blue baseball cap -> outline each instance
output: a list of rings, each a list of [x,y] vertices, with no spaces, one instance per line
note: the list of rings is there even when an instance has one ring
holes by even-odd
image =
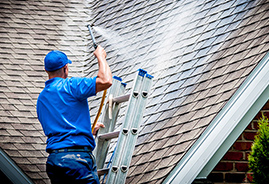
[[[60,51],[56,50],[51,50],[46,56],[44,60],[45,68],[46,71],[54,71],[59,69],[63,67],[67,64],[69,63],[70,64],[73,62],[67,58],[66,54]]]

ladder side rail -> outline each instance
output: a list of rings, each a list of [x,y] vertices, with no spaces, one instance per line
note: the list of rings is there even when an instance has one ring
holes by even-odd
[[[130,127],[129,123],[132,118],[134,114],[134,109],[136,108],[138,96],[137,97],[138,92],[141,88],[142,81],[145,74],[146,73],[141,73],[141,71],[146,72],[143,70],[139,70],[139,71],[136,76],[135,82],[134,82],[133,86],[128,103],[127,110],[126,112],[124,121],[122,125],[119,137],[117,143],[114,157],[112,161],[111,167],[106,181],[107,184],[113,184],[116,177],[118,168],[119,168],[119,164],[121,159],[122,154],[124,151],[126,139],[129,133],[129,127]]]
[[[109,128],[110,122],[109,118],[105,117],[103,117],[107,114],[109,105],[107,104],[109,103],[105,103],[105,107],[102,113],[102,118],[101,122],[105,125],[105,128],[100,128],[98,132],[98,134],[103,134],[108,132]],[[110,88],[109,92],[107,96],[106,101],[108,101],[108,98],[111,94],[112,96],[115,95],[116,97],[119,92],[120,87],[121,85],[121,81],[117,79],[113,78],[112,86]]]
[[[126,143],[126,147],[124,152],[123,153],[119,169],[114,183],[125,183],[125,182],[131,161],[132,157],[135,147],[138,135],[138,130],[140,127],[143,117],[143,113],[146,107],[147,99],[152,83],[152,76],[148,75],[144,78],[140,94],[139,95],[139,107],[138,105],[135,112],[135,116],[133,118],[129,135],[128,136]]]
[[[113,103],[112,116],[112,120],[110,124],[109,131],[109,132],[113,132],[115,130],[115,126],[117,121],[118,115],[121,107],[121,103]],[[120,87],[120,93],[119,91],[118,95],[122,95],[124,93],[126,85],[122,83]]]
[[[121,131],[116,131],[115,133],[115,127],[120,109],[121,107],[121,103],[118,103],[114,102],[112,108],[112,118],[110,122],[108,128],[109,126],[108,131],[106,128],[106,130],[107,133],[100,134],[105,131],[103,131],[99,132],[97,140],[98,140],[99,144],[97,145],[98,149],[96,150],[99,150],[97,155],[103,155],[98,160],[97,168],[98,170],[102,169],[105,165],[107,154],[108,156],[109,147],[111,140],[111,139],[118,138],[119,136],[119,132]],[[121,87],[120,85],[120,90],[118,94],[114,96],[120,95],[129,97],[129,95],[121,95],[124,93],[126,85],[125,83],[122,83]],[[105,116],[103,119],[105,119],[109,118],[109,109],[107,109]],[[109,107],[109,105],[107,102],[106,107]],[[102,173],[104,172],[99,172]]]
[[[108,150],[106,140],[98,139],[98,137],[97,135],[96,142],[96,147],[93,153],[95,155],[96,161],[97,169],[102,169],[106,158],[106,154]],[[102,114],[102,122],[105,126],[104,128],[100,128],[98,132],[98,134],[103,134],[108,132],[111,123],[111,119],[108,118],[109,104],[106,103],[104,110]],[[113,82],[109,92],[109,93],[108,97],[111,93],[113,95],[117,95],[121,92],[122,94],[123,92],[118,89],[123,89],[119,87],[122,85],[120,80],[113,78]]]

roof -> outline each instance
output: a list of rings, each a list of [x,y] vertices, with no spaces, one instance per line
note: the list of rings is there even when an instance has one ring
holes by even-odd
[[[211,172],[235,142],[266,103],[268,101],[269,93],[269,52],[251,73],[236,92],[230,99],[222,109],[195,143],[179,162],[174,170],[169,174],[164,183],[191,183],[196,179],[206,179]]]
[[[268,0],[229,0],[225,1],[211,0],[194,1],[190,0],[176,1],[169,1],[65,1],[10,1],[0,2],[1,12],[0,43],[0,95],[1,104],[0,119],[0,146],[19,167],[36,183],[48,183],[44,164],[46,160],[45,145],[46,140],[36,116],[35,105],[38,94],[42,89],[47,78],[43,68],[43,59],[48,50],[57,49],[64,51],[74,63],[70,67],[71,76],[93,76],[97,74],[97,64],[92,54],[93,50],[86,26],[89,22],[95,24],[96,41],[102,45],[107,51],[107,59],[114,75],[121,77],[127,84],[127,91],[131,88],[133,79],[137,69],[142,68],[154,76],[153,86],[151,91],[127,180],[127,183],[161,183],[177,165],[217,115],[223,108],[268,51],[269,32],[268,27]],[[94,99],[90,99],[91,114],[93,119],[100,103],[101,93]],[[125,107],[124,106],[119,117],[123,117]]]
[[[41,126],[37,119],[35,106],[38,95],[44,86],[47,76],[44,70],[43,60],[46,54],[51,50],[56,49],[64,51],[70,58],[73,62],[72,66],[71,75],[82,75],[80,70],[83,70],[83,61],[86,57],[85,52],[86,51],[85,42],[87,39],[87,29],[86,24],[88,21],[86,2],[56,1],[1,1],[0,6],[1,10],[0,17],[1,26],[0,31],[0,96],[0,146],[3,150],[26,175],[36,183],[48,183],[48,177],[45,171],[45,162],[48,155],[45,151],[46,139]],[[10,176],[13,180],[15,177]]]
[[[139,68],[145,69],[154,76],[153,88],[148,103],[143,122],[142,129],[139,136],[128,175],[127,183],[161,183],[175,167],[202,134],[208,126],[268,51],[268,2],[264,1],[149,1],[125,1],[120,4],[116,3],[96,2],[93,9],[95,29],[101,36],[97,40],[109,50],[108,59],[114,75],[121,76],[130,88],[133,72]]]

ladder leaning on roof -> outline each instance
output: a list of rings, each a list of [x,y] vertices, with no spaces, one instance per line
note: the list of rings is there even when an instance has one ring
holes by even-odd
[[[113,83],[110,89],[108,97],[108,102],[105,107],[102,117],[102,122],[105,126],[105,128],[100,128],[96,140],[97,147],[94,151],[98,171],[98,175],[103,175],[108,174],[106,181],[106,184],[112,184],[125,183],[126,178],[129,167],[136,142],[138,134],[138,130],[143,117],[143,112],[145,108],[148,95],[152,84],[152,80],[153,76],[149,75],[145,70],[139,68],[131,93],[129,94],[123,95],[126,85],[126,84],[121,82],[121,78],[117,77],[113,77]],[[120,109],[121,103],[127,101],[128,101],[127,109],[125,115],[123,123],[120,131],[114,131],[118,114]],[[110,140],[118,137],[116,148],[113,153],[114,157],[111,164],[112,166],[109,168],[102,168],[104,167],[109,148]]]

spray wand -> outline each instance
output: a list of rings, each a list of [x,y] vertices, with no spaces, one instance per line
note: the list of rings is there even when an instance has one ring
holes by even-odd
[[[106,96],[107,90],[104,90],[100,105],[98,111],[98,112],[95,118],[94,122],[92,126],[92,132],[93,132],[96,125],[99,117],[101,113],[104,102]],[[90,25],[87,25],[88,29],[92,39],[94,48],[97,49],[98,45],[96,43],[95,38],[94,36]]]
[[[94,48],[96,49],[98,45],[96,44],[95,37],[94,36],[90,25],[87,25],[88,29],[92,39]],[[93,24],[92,25],[93,27]]]

